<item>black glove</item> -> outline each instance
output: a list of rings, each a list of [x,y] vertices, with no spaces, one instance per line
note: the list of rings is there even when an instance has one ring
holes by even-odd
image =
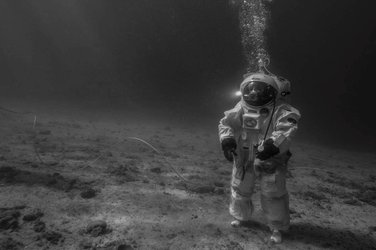
[[[225,138],[222,142],[222,149],[224,153],[225,158],[229,161],[231,162],[235,159],[233,159],[233,153],[235,156],[237,155],[235,151],[237,146],[236,142],[234,138]]]
[[[263,145],[263,150],[256,153],[256,158],[260,159],[261,160],[266,160],[275,155],[279,153],[280,152],[279,148],[274,145],[273,143],[274,143],[273,139],[270,138],[266,140]]]

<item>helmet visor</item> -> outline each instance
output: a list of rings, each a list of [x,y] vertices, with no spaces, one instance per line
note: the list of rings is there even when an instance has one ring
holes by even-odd
[[[265,105],[269,103],[276,97],[277,91],[270,85],[266,83],[257,81],[253,81],[246,83],[241,91],[243,100],[248,104],[252,106],[261,106]]]

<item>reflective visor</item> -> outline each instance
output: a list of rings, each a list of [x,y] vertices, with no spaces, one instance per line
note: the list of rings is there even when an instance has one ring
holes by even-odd
[[[269,103],[276,97],[277,91],[272,86],[267,84],[267,83],[256,81],[253,81],[246,83],[241,91],[242,92],[242,96],[245,102],[248,104],[252,106],[263,106]]]

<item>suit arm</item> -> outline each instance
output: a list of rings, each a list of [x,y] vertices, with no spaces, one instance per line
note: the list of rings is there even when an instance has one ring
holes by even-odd
[[[299,111],[291,106],[286,108],[286,106],[280,108],[277,112],[277,117],[275,123],[274,130],[270,138],[272,138],[275,146],[279,148],[281,153],[286,152],[289,148],[291,139],[295,134],[298,128],[298,123],[301,116]]]

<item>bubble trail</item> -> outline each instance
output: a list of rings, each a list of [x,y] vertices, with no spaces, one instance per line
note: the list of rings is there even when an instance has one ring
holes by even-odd
[[[270,7],[272,0],[240,0],[239,18],[243,50],[244,55],[247,61],[247,72],[256,72],[259,68],[259,60],[265,61],[269,61],[270,57],[267,48],[267,38],[265,34],[267,29],[271,14]]]

